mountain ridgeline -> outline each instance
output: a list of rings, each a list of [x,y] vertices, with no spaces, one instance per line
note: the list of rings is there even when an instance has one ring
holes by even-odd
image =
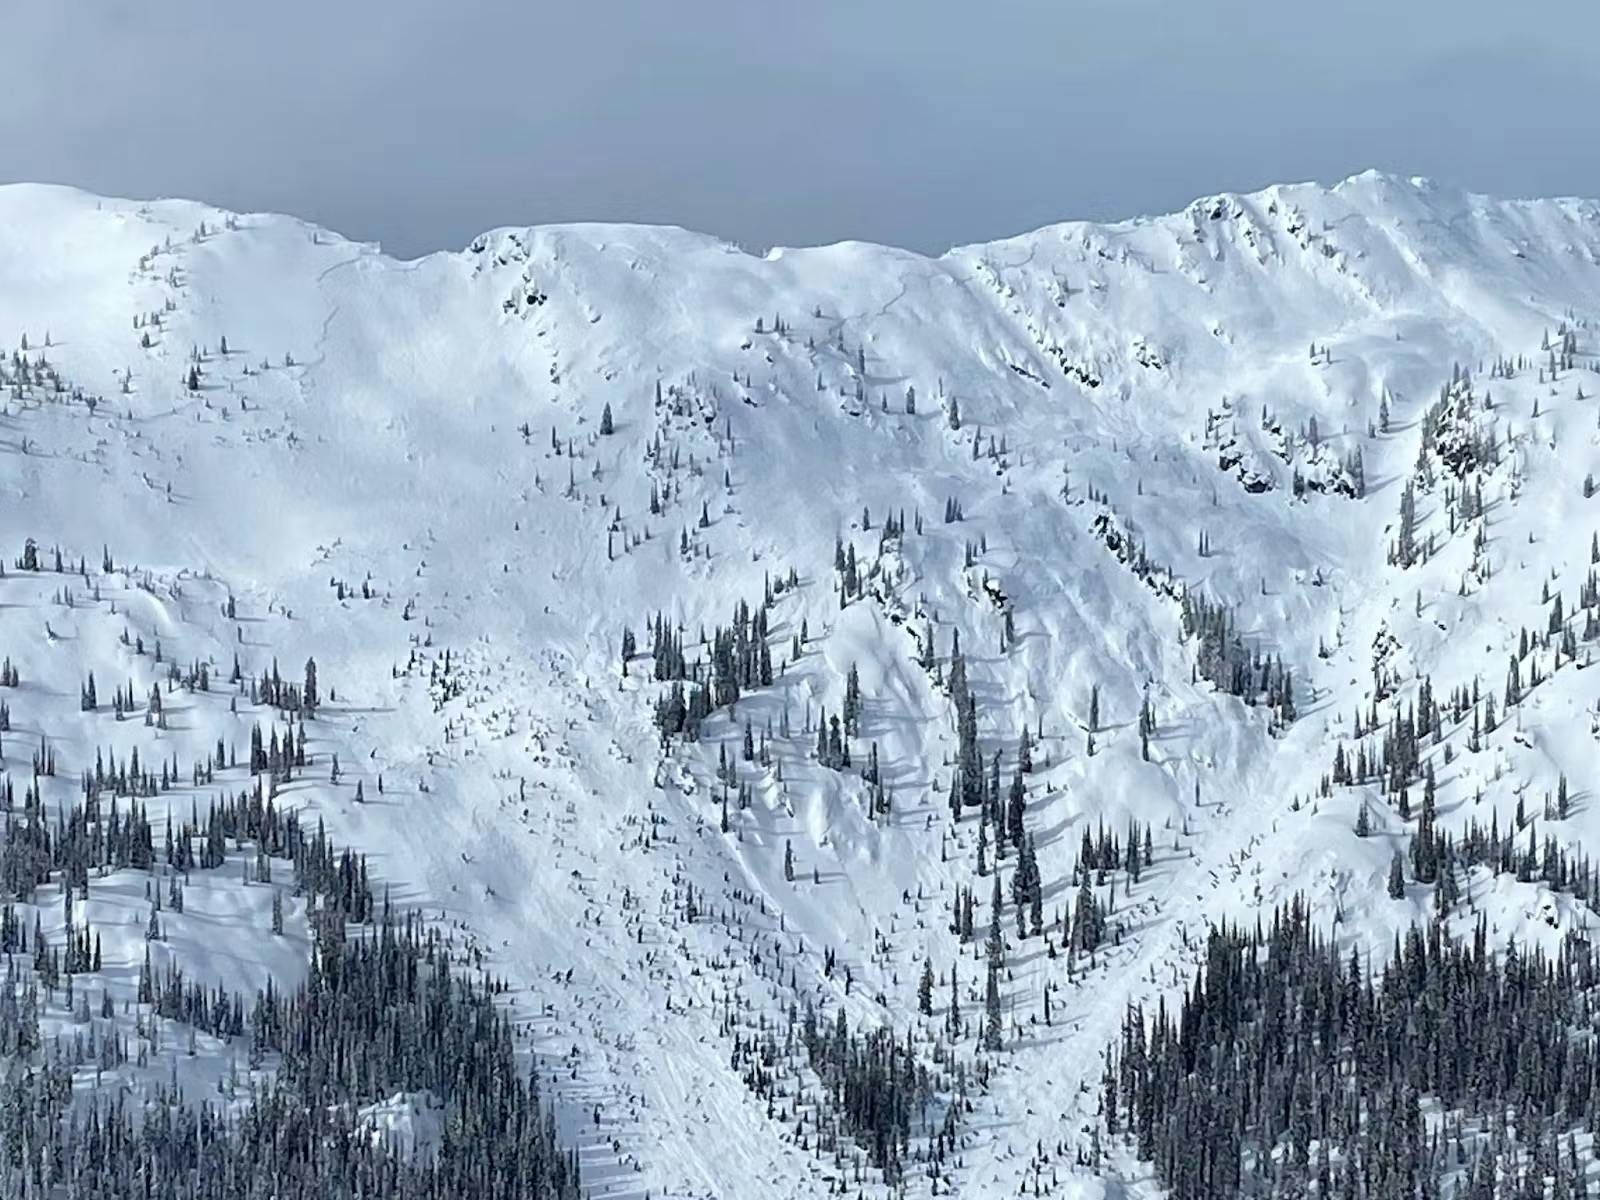
[[[1600,638],[1600,205],[1586,200],[1505,201],[1372,172],[1340,182],[1207,197],[1167,217],[1055,227],[934,257],[860,243],[756,253],[680,229],[605,224],[507,228],[409,263],[294,219],[21,185],[0,189],[0,1069],[0,1196],[235,1197],[1117,1196],[1584,1197],[1595,1187],[1594,779],[1600,710],[1590,670]]]

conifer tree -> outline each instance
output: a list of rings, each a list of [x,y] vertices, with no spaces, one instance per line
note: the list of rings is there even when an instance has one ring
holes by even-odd
[[[1002,1026],[999,984],[999,966],[997,961],[992,958],[988,962],[986,975],[984,1046],[987,1050],[996,1051],[1002,1048]]]
[[[314,717],[320,702],[318,690],[316,665],[313,658],[308,657],[305,666],[305,674],[301,702],[305,714],[309,717]]]

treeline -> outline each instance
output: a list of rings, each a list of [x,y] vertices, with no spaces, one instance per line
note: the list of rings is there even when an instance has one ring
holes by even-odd
[[[92,1016],[89,983],[100,961],[99,936],[73,916],[74,897],[87,897],[92,875],[106,868],[161,870],[148,815],[139,804],[102,803],[98,791],[51,819],[31,784],[18,811],[7,783],[0,855],[0,888],[25,899],[52,882],[60,883],[70,929],[62,945],[50,945],[36,916],[31,929],[12,903],[0,909],[0,944],[9,964],[0,988],[0,1056],[5,1058],[0,1125],[0,1195],[197,1200],[367,1198],[374,1200],[544,1200],[578,1200],[577,1158],[562,1146],[536,1076],[518,1068],[512,1026],[494,998],[504,986],[458,973],[439,934],[416,918],[377,914],[364,860],[279,808],[258,779],[253,789],[216,801],[175,828],[168,820],[161,849],[172,910],[182,911],[182,882],[191,869],[221,866],[228,846],[255,842],[256,880],[270,880],[269,856],[291,860],[294,892],[305,897],[315,943],[308,980],[291,993],[268,986],[252,999],[189,982],[177,964],[155,973],[147,956],[139,975],[135,1025],[141,1042],[135,1055],[106,990]],[[135,1111],[122,1095],[74,1100],[75,1069],[114,1070],[159,1048],[163,1020],[203,1032],[226,1041],[248,1036],[250,1065],[269,1069],[250,1081],[250,1103],[236,1114],[161,1087]],[[360,1107],[397,1094],[415,1095],[441,1109],[437,1147],[407,1158],[363,1124]],[[41,1015],[58,1004],[72,1010],[79,1028],[70,1042],[42,1036]],[[159,938],[160,889],[154,889],[150,938]],[[274,932],[281,932],[281,892],[274,891]]]
[[[511,1028],[489,991],[452,972],[438,936],[413,919],[398,924],[386,915],[375,934],[346,940],[340,921],[320,921],[311,977],[292,997],[268,990],[258,995],[249,1020],[253,1062],[266,1047],[277,1053],[273,1077],[253,1086],[251,1104],[231,1120],[208,1102],[193,1106],[172,1090],[160,1089],[136,1117],[121,1098],[72,1105],[72,1061],[57,1049],[45,1063],[27,1069],[14,1060],[6,1073],[8,1103],[0,1107],[0,1195],[45,1195],[64,1187],[66,1194],[112,1199],[158,1196],[182,1200],[323,1200],[335,1196],[379,1200],[578,1200],[580,1189],[576,1155],[562,1147],[534,1070],[525,1076],[517,1068]],[[435,1150],[405,1158],[361,1122],[358,1106],[398,1093],[420,1093],[441,1105],[440,1139]],[[231,1035],[239,1005],[171,979],[153,1000],[158,1015],[211,1005],[214,1025]],[[37,1009],[29,983],[18,1010]]]
[[[919,1053],[909,1028],[902,1039],[890,1028],[852,1029],[842,1005],[826,1020],[809,1001],[801,1011],[790,1006],[783,1029],[765,1024],[751,1034],[734,1034],[733,1060],[754,1095],[765,1102],[768,1117],[795,1121],[794,1142],[803,1150],[831,1156],[842,1171],[855,1166],[857,1183],[864,1181],[863,1166],[871,1165],[891,1187],[902,1183],[912,1166],[920,1166],[931,1179],[941,1178],[957,1148],[957,1132],[968,1086],[968,1072],[947,1046],[938,1053],[944,1069],[931,1069]]]
[[[1205,963],[1174,1011],[1162,1000],[1153,1015],[1131,1008],[1101,1079],[1102,1116],[1149,1163],[1175,1200],[1241,1195],[1394,1198],[1436,1198],[1448,1183],[1472,1199],[1508,1196],[1575,1198],[1588,1194],[1571,1136],[1592,1129],[1600,1109],[1600,1040],[1597,1035],[1596,965],[1587,940],[1570,936],[1553,958],[1512,945],[1502,954],[1491,954],[1482,918],[1469,945],[1451,942],[1439,923],[1398,936],[1387,962],[1370,965],[1356,952],[1346,956],[1314,929],[1305,902],[1297,896],[1263,930],[1224,926],[1211,933]],[[1443,1115],[1425,1123],[1423,1103],[1437,1104]]]
[[[935,1098],[934,1083],[926,1067],[919,1062],[909,1032],[902,1043],[889,1028],[877,1028],[863,1033],[850,1030],[843,1006],[837,1009],[833,1023],[821,1022],[808,1003],[801,1026],[801,1041],[823,1092],[820,1112],[831,1119],[831,1124],[818,1124],[819,1150],[835,1149],[840,1134],[848,1135],[891,1184],[900,1181],[910,1154],[910,1140],[914,1125],[921,1134],[929,1133],[928,1120]],[[935,1163],[943,1161],[947,1138],[955,1129],[955,1112],[950,1109],[930,1156]]]
[[[365,858],[347,849],[336,852],[319,819],[315,831],[307,831],[296,813],[279,808],[258,779],[254,787],[211,800],[203,811],[192,801],[190,817],[174,828],[170,813],[166,820],[160,857],[169,869],[185,876],[193,869],[215,869],[225,862],[227,843],[254,842],[259,856],[290,860],[297,892],[320,895],[326,910],[354,923],[370,921],[373,907]],[[84,802],[56,808],[53,820],[45,810],[36,780],[28,786],[18,810],[8,775],[0,780],[0,890],[27,902],[38,888],[56,881],[86,897],[92,873],[122,869],[151,870],[157,860],[154,831],[144,806],[135,801],[120,810],[115,797],[105,802],[92,789]]]

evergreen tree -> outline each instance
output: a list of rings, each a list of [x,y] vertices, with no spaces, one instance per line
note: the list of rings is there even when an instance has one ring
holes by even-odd
[[[1003,1042],[1000,997],[998,976],[999,968],[997,961],[991,958],[987,966],[985,1003],[984,1048],[993,1052],[1001,1049]]]

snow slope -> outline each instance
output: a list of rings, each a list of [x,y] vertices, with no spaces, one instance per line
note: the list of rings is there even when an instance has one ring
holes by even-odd
[[[510,1000],[548,1064],[595,1196],[822,1196],[845,1175],[754,1099],[731,1060],[731,1037],[807,999],[897,1028],[942,1029],[946,988],[920,1017],[915,986],[925,957],[942,977],[958,963],[969,1014],[981,1010],[982,951],[949,933],[953,889],[975,885],[976,817],[953,824],[946,803],[955,739],[949,700],[917,658],[930,624],[941,661],[959,630],[986,752],[1013,756],[1023,727],[1042,732],[1027,801],[1050,915],[1072,904],[1071,865],[1086,827],[1152,823],[1157,863],[1115,906],[1120,940],[1090,966],[1013,936],[1004,988],[1007,1042],[964,1124],[953,1188],[968,1197],[1145,1188],[1135,1167],[1083,1170],[1101,1057],[1127,1006],[1179,983],[1210,920],[1255,914],[1301,890],[1344,935],[1377,950],[1434,904],[1430,887],[1384,894],[1405,824],[1375,787],[1318,788],[1385,670],[1382,722],[1429,677],[1436,694],[1478,680],[1498,705],[1520,629],[1546,630],[1550,589],[1576,622],[1598,514],[1583,482],[1599,465],[1600,205],[1580,200],[1501,201],[1369,172],[1330,188],[1304,184],[1201,199],[1179,214],[1109,225],[1071,223],[933,258],[857,243],[756,255],[682,229],[591,225],[495,230],[465,250],[404,262],[289,218],[28,186],[0,187],[0,340],[14,348],[0,420],[0,649],[19,669],[3,766],[20,782],[41,736],[56,750],[62,797],[99,747],[151,746],[152,731],[73,702],[86,674],[145,696],[157,668],[122,643],[124,628],[223,679],[236,652],[247,676],[316,658],[327,704],[309,730],[320,763],[289,795],[370,860],[395,899],[439,917],[517,987]],[[1473,754],[1456,724],[1435,748],[1441,825],[1513,820],[1519,803],[1564,844],[1590,840],[1598,704],[1584,644],[1575,663],[1553,668]],[[775,681],[707,720],[700,743],[663,748],[653,726],[648,626],[658,610],[697,638],[794,570],[770,612]],[[1196,676],[1176,597],[1184,587],[1233,605],[1248,641],[1294,670],[1298,718],[1286,728]],[[226,888],[162,952],[252,990],[265,972],[292,979],[305,939],[271,940],[260,904]],[[1419,460],[1425,413],[1462,369],[1471,376],[1470,420],[1504,449],[1481,477],[1485,519],[1451,523],[1444,467]],[[875,819],[860,778],[816,763],[812,719],[839,710],[852,663],[865,699],[857,762],[876,743],[893,811]],[[1590,917],[1572,897],[1482,872],[1471,891],[1501,937],[1549,937]],[[186,763],[272,717],[219,687],[153,737]],[[744,719],[772,731],[773,768],[738,762],[751,799],[721,830],[718,748],[738,756]],[[1390,561],[1407,480],[1432,554],[1409,568]],[[90,580],[15,569],[26,538],[88,564]],[[143,949],[136,903],[129,937],[106,946],[108,986],[127,988]],[[869,594],[840,607],[836,538],[858,554]],[[423,1138],[428,1118],[400,1097],[374,1099],[376,1116]],[[42,356],[64,380],[62,393],[16,382]],[[1573,783],[1569,817],[1542,819],[1562,773]],[[1147,696],[1158,720],[1145,760],[1135,718]],[[1159,569],[1142,577],[1117,555],[1133,539]],[[881,542],[883,519],[905,513],[906,536]],[[625,626],[645,655],[620,669]],[[210,793],[177,786],[175,812]],[[1360,448],[1364,490],[1343,464]],[[1352,832],[1365,802],[1375,836]]]

